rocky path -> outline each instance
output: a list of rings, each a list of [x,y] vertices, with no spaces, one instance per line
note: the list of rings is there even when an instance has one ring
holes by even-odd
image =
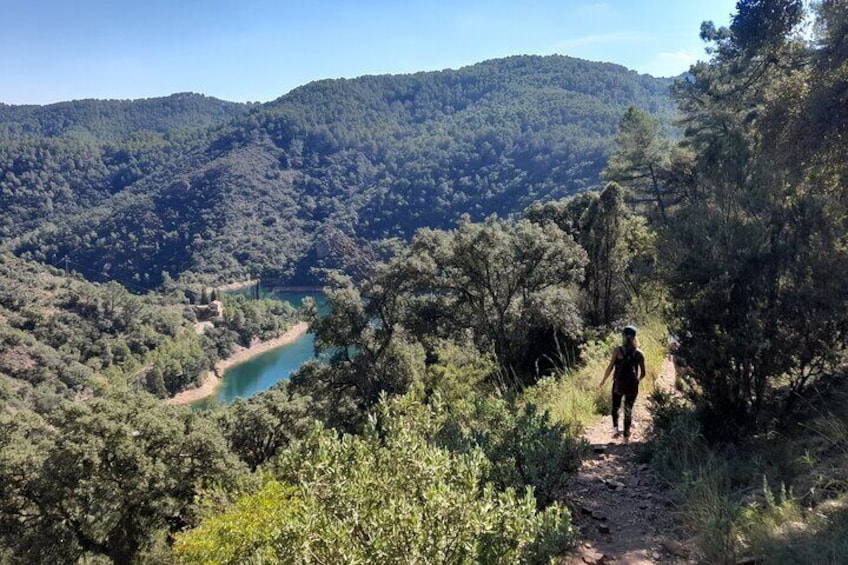
[[[626,444],[620,439],[613,439],[611,418],[605,417],[587,430],[585,435],[592,448],[592,454],[571,481],[565,495],[572,509],[573,518],[580,531],[582,541],[570,561],[570,565],[587,564],[608,564],[691,563],[686,547],[677,540],[673,504],[668,497],[662,481],[648,466],[640,461],[640,453],[650,421],[646,391],[640,394],[635,405],[630,444]],[[675,374],[673,361],[665,360],[656,386],[667,389],[673,389]]]

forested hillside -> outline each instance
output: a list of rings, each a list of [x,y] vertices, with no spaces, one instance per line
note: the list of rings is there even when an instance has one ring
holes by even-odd
[[[83,213],[136,182],[158,171],[166,170],[168,164],[198,146],[207,129],[248,111],[249,105],[226,102],[195,94],[176,94],[169,97],[131,101],[103,101],[85,100],[42,106],[12,106],[0,104],[0,236],[3,240],[20,235],[39,226],[63,222],[65,218],[76,213]]]
[[[0,255],[0,399],[11,406],[31,408],[41,413],[47,413],[66,400],[84,400],[116,388],[126,387],[164,397],[196,385],[219,358],[228,356],[234,345],[248,346],[254,338],[268,339],[282,333],[295,317],[295,311],[285,303],[261,300],[248,302],[241,297],[221,296],[225,303],[225,315],[201,336],[191,327],[196,315],[188,303],[203,299],[171,288],[169,292],[142,296],[131,293],[117,283],[97,284],[5,253]]]
[[[198,138],[176,144],[164,140],[152,159],[142,152],[120,154],[135,163],[112,186],[109,198],[89,197],[89,186],[102,187],[108,171],[97,177],[90,167],[80,166],[76,177],[85,212],[50,214],[46,223],[38,215],[55,207],[50,172],[12,191],[8,173],[0,183],[18,221],[30,211],[28,228],[38,228],[14,242],[15,252],[58,265],[67,257],[88,277],[116,278],[149,288],[161,284],[164,272],[187,280],[234,280],[258,275],[298,282],[311,281],[309,267],[338,264],[337,255],[351,243],[410,236],[420,227],[447,227],[465,213],[473,219],[517,213],[533,201],[554,199],[596,186],[611,149],[619,118],[631,104],[666,119],[673,113],[667,92],[670,81],[639,75],[621,66],[557,57],[518,57],[489,61],[459,70],[314,82],[246,113]],[[20,204],[13,195],[34,192]],[[6,235],[20,235],[25,230],[9,228]],[[77,193],[70,185],[67,199]],[[6,159],[14,163],[14,148]]]
[[[651,82],[611,67],[558,58],[514,58],[450,72],[315,83],[201,136],[194,150],[108,199],[94,214],[43,229],[21,241],[19,249],[115,276],[161,265],[179,273],[240,275],[255,267],[285,275],[305,256],[312,265],[338,247],[361,268],[359,277],[334,272],[327,280],[328,315],[306,305],[317,356],[272,390],[206,412],[168,405],[133,387],[121,363],[134,364],[153,378],[139,387],[163,395],[173,368],[186,368],[181,335],[213,356],[273,328],[292,313],[238,300],[225,306],[238,313],[201,338],[190,334],[175,308],[191,295],[166,276],[159,294],[132,295],[115,283],[95,284],[19,258],[0,256],[0,563],[553,563],[569,560],[578,540],[572,509],[605,540],[620,538],[619,516],[590,509],[568,493],[627,497],[638,519],[673,550],[637,546],[641,560],[711,563],[844,563],[848,545],[848,243],[848,6],[841,0],[740,0],[727,28],[707,23],[700,29],[711,56],[672,88],[685,129],[680,139],[664,136],[661,122],[639,107],[622,108],[608,136],[583,130],[584,152],[566,153],[567,103],[565,79],[552,69],[584,69],[615,93],[615,76]],[[654,414],[640,446],[609,438],[592,450],[612,473],[617,461],[661,475],[669,489],[635,476],[572,477],[588,455],[581,427],[609,413],[611,390],[598,387],[625,324],[634,324],[649,370],[636,401]],[[677,391],[651,391],[650,378],[665,357],[670,332],[676,334]],[[591,184],[591,148],[607,151],[602,189],[560,199],[553,196]],[[449,228],[421,227],[408,240],[361,246],[367,238],[404,235],[432,220]],[[583,545],[582,562],[627,561]],[[422,84],[438,79],[453,97],[428,98]],[[517,213],[511,218],[480,218],[490,211]],[[573,163],[574,178],[549,166]],[[525,160],[534,146],[539,168]],[[537,104],[547,112],[529,121]]]
[[[9,105],[0,103],[0,139],[43,138],[72,138],[106,142],[122,142],[142,132],[170,133],[211,127],[246,112],[251,105],[224,101],[194,93],[178,93],[166,97],[132,100],[78,100],[41,106],[31,105]]]

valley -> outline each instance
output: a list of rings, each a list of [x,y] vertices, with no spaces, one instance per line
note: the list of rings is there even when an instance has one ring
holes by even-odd
[[[430,3],[414,29],[436,28],[452,50],[497,39],[487,53],[617,52],[655,67],[674,64],[675,78],[656,78],[618,65],[553,54],[449,59],[455,68],[388,74],[330,73],[264,102],[231,102],[187,91],[161,97],[0,106],[0,563],[12,565],[323,563],[397,564],[844,563],[848,545],[848,90],[848,12],[843,1],[739,0],[728,20],[704,21],[697,35],[706,58],[699,61],[678,37],[678,18],[706,13],[704,3],[591,4],[543,2],[493,28],[505,6],[488,4],[486,14]],[[328,5],[318,18],[303,18],[313,5],[286,5],[285,35],[273,5],[158,6],[155,2],[101,14],[82,3],[62,16],[62,48],[81,53],[71,37],[86,29],[85,52],[108,70],[113,88],[150,86],[217,79],[228,58],[273,86],[299,64],[356,62],[370,43],[355,33],[392,34],[416,6]],[[54,38],[40,28],[8,76],[17,93],[29,92],[17,78]],[[369,69],[393,69],[417,41],[402,33]],[[552,43],[524,51],[507,48],[514,33]],[[175,72],[169,62],[200,54],[197,73]],[[70,87],[97,74],[68,71],[55,86]],[[11,42],[30,24],[25,16],[6,29]],[[54,9],[32,20],[55,32]],[[129,31],[115,14],[147,24]],[[339,35],[319,43],[324,25]],[[138,63],[166,53],[153,68]]]

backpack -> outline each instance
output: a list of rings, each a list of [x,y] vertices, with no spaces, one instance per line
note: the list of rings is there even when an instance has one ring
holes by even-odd
[[[614,379],[614,387],[617,393],[624,394],[634,394],[639,382],[638,379],[639,357],[637,349],[634,348],[620,347],[622,358],[616,360]]]

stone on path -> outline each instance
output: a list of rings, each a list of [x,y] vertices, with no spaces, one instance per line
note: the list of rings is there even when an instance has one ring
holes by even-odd
[[[603,553],[592,547],[585,544],[584,546],[579,548],[576,555],[571,560],[571,565],[597,565],[605,562],[606,557]]]

